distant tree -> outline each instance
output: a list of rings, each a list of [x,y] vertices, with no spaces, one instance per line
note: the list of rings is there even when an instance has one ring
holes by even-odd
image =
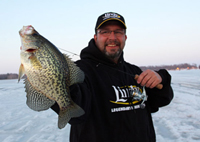
[[[140,67],[143,71],[147,69],[156,70],[163,69],[171,70],[175,70],[179,69],[177,70],[184,69],[197,69],[198,68],[196,64],[191,64],[193,65],[186,63],[182,63],[184,64],[177,64],[171,65],[167,65],[153,66],[142,66]],[[200,69],[200,64],[199,67]]]

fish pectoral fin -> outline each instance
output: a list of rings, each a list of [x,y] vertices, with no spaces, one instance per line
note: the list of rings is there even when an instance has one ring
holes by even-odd
[[[72,104],[68,106],[67,105],[67,109],[61,110],[60,111],[58,121],[58,128],[60,129],[64,128],[71,118],[75,117],[79,117],[85,113],[83,109],[76,104],[74,103]]]
[[[83,71],[71,60],[68,56],[64,54],[66,60],[69,67],[70,77],[70,86],[76,83],[82,83],[84,81],[85,75]]]
[[[27,100],[26,103],[29,108],[35,111],[41,111],[49,109],[55,102],[55,101],[48,98],[44,95],[36,90],[31,84],[28,80],[29,79],[25,79],[24,81],[25,87],[25,92],[27,93],[26,98],[27,96]]]
[[[31,55],[29,58],[30,61],[34,69],[38,70],[42,68],[42,67],[41,63],[35,55]]]
[[[19,82],[23,75],[24,75],[25,71],[23,64],[21,64],[19,69],[18,82]]]

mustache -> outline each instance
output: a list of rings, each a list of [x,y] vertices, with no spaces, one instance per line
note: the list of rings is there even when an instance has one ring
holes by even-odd
[[[106,46],[110,44],[116,44],[118,47],[120,44],[120,42],[116,40],[110,40],[106,42],[105,45]]]

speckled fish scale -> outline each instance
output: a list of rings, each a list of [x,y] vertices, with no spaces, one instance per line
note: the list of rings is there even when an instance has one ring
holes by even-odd
[[[53,44],[43,37],[31,26],[25,26],[19,31],[21,38],[22,43],[21,50],[21,65],[19,71],[19,81],[23,74],[26,74],[27,79],[25,81],[25,86],[27,94],[27,105],[32,109],[36,111],[46,110],[52,106],[56,101],[60,109],[58,121],[58,126],[60,129],[64,127],[72,117],[78,117],[84,114],[84,111],[77,105],[72,101],[70,95],[69,86],[75,83],[79,83],[83,82],[84,78],[84,74],[67,56],[62,54]]]

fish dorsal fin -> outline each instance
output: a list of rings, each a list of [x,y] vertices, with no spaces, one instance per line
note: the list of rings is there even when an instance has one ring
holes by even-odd
[[[71,60],[68,56],[64,54],[66,60],[69,68],[70,76],[70,85],[72,85],[76,83],[82,83],[84,80],[84,76],[85,78],[84,72]]]
[[[25,88],[25,92],[27,93],[26,98],[27,96],[27,101],[26,103],[30,109],[37,111],[40,111],[49,109],[55,102],[55,101],[48,98],[44,95],[36,90],[31,84],[27,78],[24,80]]]

